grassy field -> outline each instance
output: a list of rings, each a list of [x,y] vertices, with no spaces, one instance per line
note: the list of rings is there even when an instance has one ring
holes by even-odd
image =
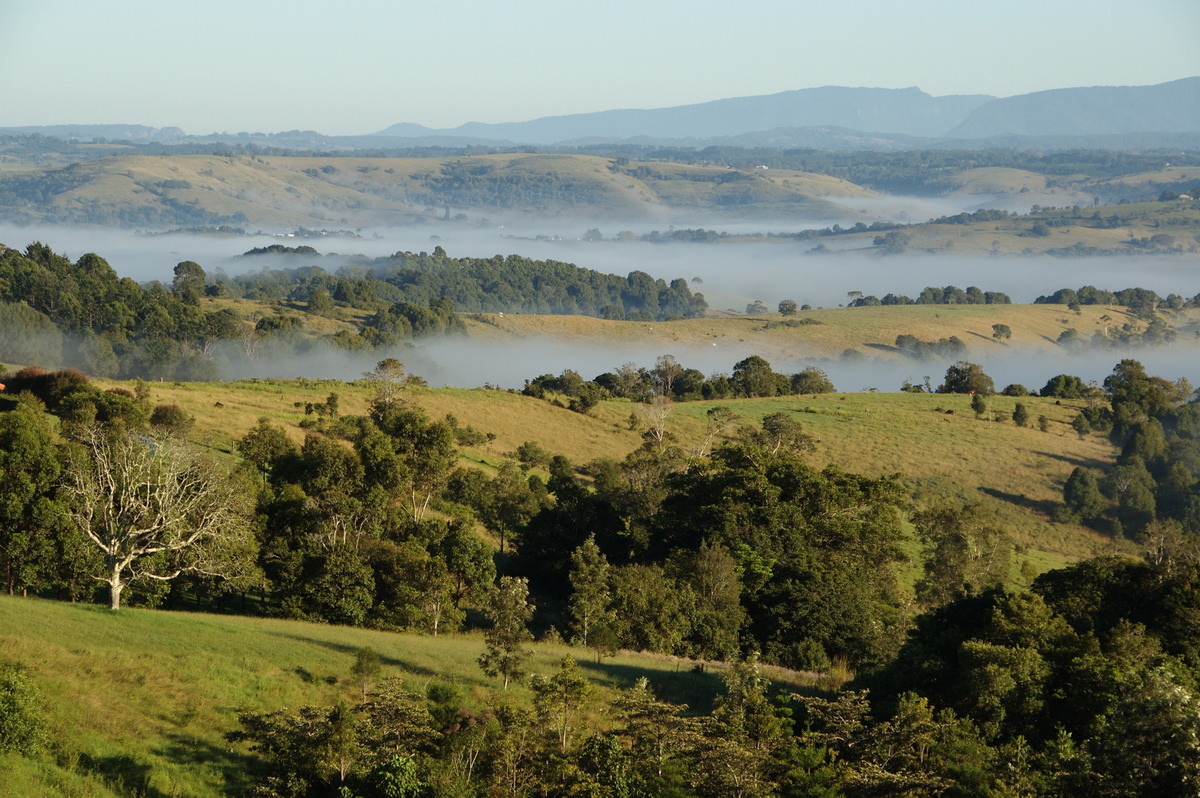
[[[975,418],[964,395],[865,393],[675,403],[667,427],[686,451],[699,450],[706,435],[706,412],[717,404],[730,408],[747,424],[758,424],[764,416],[778,412],[792,414],[819,443],[809,462],[820,468],[833,463],[844,470],[876,475],[899,473],[908,481],[919,503],[977,501],[992,509],[1038,572],[1068,561],[1113,551],[1131,551],[1127,542],[1111,540],[1085,527],[1055,523],[1052,516],[1064,482],[1076,465],[1099,468],[1113,460],[1115,451],[1101,435],[1080,439],[1069,426],[1081,403],[1022,397],[1033,420],[1045,415],[1048,431],[1018,427],[1010,421],[1017,399],[997,395],[991,401],[994,421]],[[492,469],[528,440],[579,465],[598,458],[621,458],[641,444],[640,429],[630,429],[630,416],[638,414],[635,403],[619,400],[603,401],[586,417],[546,401],[498,390],[417,388],[407,391],[407,399],[438,419],[452,413],[458,423],[496,436],[486,446],[463,450],[464,463]],[[236,441],[263,417],[287,429],[295,441],[303,441],[304,404],[323,402],[330,392],[338,394],[341,413],[365,413],[371,396],[367,384],[308,380],[265,380],[230,383],[152,383],[150,389],[153,403],[177,404],[197,419],[192,438],[222,454],[232,454]]]
[[[1139,252],[1130,242],[1160,234],[1170,235],[1175,241],[1173,247],[1157,250],[1194,253],[1200,250],[1200,203],[1193,200],[1132,203],[1114,206],[1090,207],[1090,195],[1068,192],[1060,193],[1062,189],[1026,198],[1031,202],[1043,201],[1056,206],[1036,215],[967,225],[920,223],[902,230],[911,239],[908,248],[909,255],[947,254],[1000,256],[1038,255],[1053,251],[1076,249],[1081,255],[1092,249],[1113,252]],[[864,249],[871,247],[876,233],[859,233],[839,237],[839,241],[849,241]],[[1104,218],[1118,217],[1119,223],[1114,227],[1102,226],[1092,217],[1095,213]],[[1033,228],[1039,223],[1051,224],[1046,234],[1037,235]],[[972,194],[973,189],[965,188],[959,191]],[[991,193],[985,188],[979,188],[985,194]]]
[[[970,353],[995,353],[1018,348],[1035,352],[1062,351],[1055,341],[1066,329],[1076,329],[1083,341],[1106,329],[1116,329],[1130,321],[1143,330],[1146,324],[1133,318],[1124,307],[1084,306],[1076,313],[1061,305],[1009,305],[916,305],[802,310],[788,321],[776,313],[756,315],[728,315],[664,322],[619,322],[580,316],[540,316],[513,314],[486,317],[489,323],[470,322],[471,335],[495,339],[545,338],[560,341],[603,341],[615,344],[638,344],[674,353],[687,366],[686,352],[704,348],[754,350],[782,371],[785,365],[806,359],[837,357],[850,348],[868,356],[915,363],[893,347],[898,334],[911,334],[924,341],[957,336],[968,346]],[[1172,318],[1171,323],[1180,327],[1200,318],[1200,311],[1185,311]],[[1000,342],[993,338],[993,324],[1009,325],[1012,338]],[[883,390],[900,386],[876,386]],[[934,369],[936,365],[913,366]]]
[[[644,179],[628,173],[640,164],[630,163],[626,171],[612,168],[612,159],[572,154],[503,153],[439,158],[337,158],[236,155],[115,156],[76,164],[63,171],[45,170],[51,196],[42,207],[21,206],[24,212],[58,217],[76,213],[93,222],[108,222],[123,213],[156,215],[181,205],[217,217],[268,227],[392,224],[439,220],[444,204],[461,205],[465,202],[441,195],[447,174],[468,174],[475,185],[469,205],[473,213],[492,211],[585,218],[653,218],[667,208],[701,208],[718,214],[736,205],[734,216],[765,210],[774,218],[858,219],[861,214],[822,196],[862,197],[873,193],[835,178],[786,171],[770,177],[713,166],[647,165],[654,175]],[[507,191],[519,187],[517,199]],[[103,219],[91,216],[103,208]]]
[[[212,796],[244,791],[249,756],[243,747],[225,742],[223,735],[237,727],[236,713],[353,700],[357,687],[349,671],[359,649],[370,647],[380,655],[383,667],[380,678],[399,677],[409,691],[424,692],[432,680],[457,684],[468,705],[482,707],[500,684],[485,677],[475,661],[484,648],[481,637],[464,635],[422,636],[267,619],[128,609],[115,613],[100,607],[0,596],[0,660],[23,665],[44,699],[50,749],[36,760],[0,756],[0,796]],[[689,661],[623,654],[597,664],[586,650],[536,643],[530,671],[551,675],[564,655],[571,653],[603,694],[630,686],[643,675],[661,689],[665,698],[706,712],[721,683],[714,671],[697,672]],[[805,676],[772,668],[767,673],[781,684],[796,687],[807,683]],[[519,700],[528,700],[528,689],[517,684],[508,691]]]

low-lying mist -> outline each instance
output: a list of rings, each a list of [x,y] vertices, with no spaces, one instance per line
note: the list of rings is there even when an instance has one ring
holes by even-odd
[[[1067,259],[906,254],[886,257],[871,253],[810,254],[815,242],[784,239],[759,243],[656,243],[615,240],[621,230],[641,234],[655,228],[650,222],[558,220],[536,225],[492,227],[436,225],[358,231],[358,237],[221,236],[185,234],[145,235],[113,230],[0,227],[0,242],[20,248],[37,239],[73,260],[90,251],[102,255],[122,277],[170,282],[176,263],[193,259],[211,275],[318,265],[331,273],[355,254],[374,258],[400,251],[430,251],[440,245],[454,257],[518,254],[535,259],[552,259],[623,276],[636,269],[667,281],[681,276],[717,310],[743,311],[748,301],[761,300],[772,310],[784,298],[819,308],[846,304],[848,293],[918,295],[925,286],[973,286],[1008,294],[1013,302],[1025,303],[1063,287],[1094,285],[1109,291],[1134,286],[1190,297],[1200,293],[1200,271],[1189,257],[1154,256]],[[628,362],[649,368],[660,354],[672,354],[684,365],[708,373],[729,372],[737,361],[757,352],[725,346],[663,352],[656,345],[622,346],[537,339],[498,343],[450,338],[422,341],[395,353],[378,351],[356,354],[321,346],[294,357],[280,353],[248,359],[233,347],[216,360],[221,378],[306,376],[355,379],[381,359],[393,354],[432,385],[520,387],[527,378],[572,368],[588,379]],[[1000,388],[1013,381],[1034,389],[1059,372],[1101,381],[1122,357],[1139,358],[1153,374],[1200,383],[1196,345],[1191,341],[1159,349],[1045,350],[968,350],[967,358],[982,364]],[[939,383],[949,362],[878,358],[855,362],[809,358],[799,351],[792,362],[771,362],[776,371],[792,373],[812,364],[826,370],[839,390],[898,390],[903,381]],[[241,257],[247,250],[272,244],[314,247],[320,256]],[[743,222],[745,230],[790,231],[806,228],[803,221]],[[599,230],[602,240],[585,240],[588,230]]]
[[[445,224],[357,230],[357,237],[299,237],[264,233],[251,235],[139,234],[120,230],[0,225],[0,243],[21,249],[36,239],[74,260],[89,251],[103,256],[121,277],[170,282],[176,263],[192,259],[209,272],[236,275],[265,268],[297,268],[315,264],[332,273],[354,256],[379,257],[402,251],[430,251],[440,245],[453,257],[487,257],[511,254],[570,262],[585,268],[624,276],[636,270],[667,280],[681,277],[707,296],[713,308],[743,310],[746,299],[759,299],[771,307],[784,298],[821,308],[845,304],[848,291],[883,296],[888,293],[916,296],[926,285],[970,287],[1007,293],[1015,303],[1027,302],[1058,289],[1089,284],[1110,290],[1136,286],[1190,297],[1200,292],[1200,274],[1192,257],[1160,255],[1072,259],[910,254],[882,256],[872,251],[840,251],[838,238],[822,240],[834,255],[812,254],[817,242],[786,239],[749,243],[657,243],[615,240],[620,232],[645,233],[669,228],[645,221],[555,220],[531,225],[529,221],[490,227]],[[693,226],[735,232],[790,232],[826,226],[827,222],[792,220],[732,222],[699,219]],[[314,247],[320,256],[241,256],[248,250],[273,244]],[[588,231],[599,231],[603,240],[585,240]]]
[[[572,369],[588,380],[627,363],[650,369],[660,355],[671,354],[685,367],[697,369],[706,375],[729,374],[736,363],[757,352],[750,344],[701,347],[676,347],[667,352],[657,345],[623,346],[532,338],[502,342],[450,337],[423,340],[395,349],[353,353],[320,344],[295,355],[267,347],[251,360],[233,346],[217,357],[220,379],[277,378],[299,377],[356,380],[387,356],[403,361],[407,372],[424,378],[432,387],[472,387],[521,388],[527,379]],[[1182,377],[1200,386],[1200,342],[1190,340],[1167,346],[1049,351],[1042,349],[1012,347],[997,355],[995,348],[969,350],[962,358],[980,364],[995,383],[997,392],[1010,384],[1021,384],[1031,391],[1040,390],[1052,376],[1065,373],[1101,383],[1121,359],[1132,358],[1144,363],[1148,373],[1174,381]],[[922,360],[884,356],[852,360],[800,356],[784,359],[765,355],[776,372],[792,374],[814,365],[827,373],[839,392],[899,391],[905,381],[921,386],[927,377],[935,390],[955,360],[932,358]]]

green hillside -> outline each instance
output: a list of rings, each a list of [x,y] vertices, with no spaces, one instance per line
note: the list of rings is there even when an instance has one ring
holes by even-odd
[[[138,610],[115,613],[98,607],[0,595],[0,662],[19,664],[42,697],[47,746],[43,754],[29,760],[13,754],[0,755],[0,796],[212,796],[245,793],[255,758],[246,746],[227,743],[222,735],[238,727],[237,713],[353,701],[360,688],[351,671],[358,651],[367,647],[377,652],[383,665],[376,679],[400,678],[407,690],[424,694],[432,682],[456,684],[466,705],[478,709],[497,698],[499,683],[484,676],[475,661],[485,648],[479,635],[423,636],[269,619]],[[705,711],[721,684],[716,674],[693,672],[691,663],[658,657],[622,655],[594,663],[586,651],[553,644],[537,644],[530,671],[550,675],[564,655],[573,652],[590,680],[607,696],[645,676],[661,688],[665,698]],[[800,676],[776,668],[768,672],[784,684],[798,685]],[[529,689],[518,685],[508,691],[513,701],[529,703]]]
[[[786,412],[817,438],[817,450],[806,459],[819,467],[831,463],[850,471],[879,476],[901,472],[920,501],[980,501],[998,515],[1038,572],[1068,561],[1114,551],[1129,552],[1129,545],[1075,524],[1061,524],[1052,519],[1065,481],[1076,463],[1098,466],[1113,462],[1116,452],[1101,436],[1078,437],[1069,425],[1084,402],[996,396],[991,402],[997,422],[980,421],[971,414],[969,397],[933,394],[851,393],[676,403],[666,424],[684,450],[699,450],[706,435],[706,414],[714,407],[728,407],[746,423],[755,424],[771,413]],[[603,401],[587,416],[548,402],[506,391],[412,388],[406,399],[438,419],[450,413],[461,424],[495,435],[494,441],[464,451],[464,462],[493,471],[528,440],[577,464],[601,458],[621,459],[641,445],[641,429],[630,429],[629,418],[638,405],[622,400]],[[177,404],[197,419],[192,439],[231,455],[234,443],[264,417],[287,428],[296,442],[303,440],[304,405],[322,402],[330,392],[337,392],[342,413],[365,413],[371,395],[368,384],[302,380],[261,380],[231,383],[156,383],[149,386],[154,404]],[[1018,400],[1049,421],[1047,431],[1016,427],[1009,418]]]

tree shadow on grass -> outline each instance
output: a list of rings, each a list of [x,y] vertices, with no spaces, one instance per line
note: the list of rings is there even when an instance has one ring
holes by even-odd
[[[1057,502],[1050,500],[1036,500],[1024,495],[1011,493],[988,487],[979,487],[979,491],[992,497],[1020,507],[1034,511],[1051,520],[1058,506]]]
[[[967,331],[969,335],[979,338],[989,343],[1003,345],[1003,343],[992,336],[990,336],[974,331]]]
[[[300,635],[277,632],[264,633],[322,647],[345,654],[352,659],[360,651],[361,647],[320,640]],[[381,664],[398,667],[412,674],[433,677],[441,674],[427,667],[418,665],[393,656],[389,656],[377,651]],[[311,682],[315,676],[302,666],[298,666],[294,671],[307,682]]]
[[[104,756],[95,756],[85,753],[78,758],[78,769],[101,779],[117,794],[144,796],[144,798],[169,798],[169,794],[155,788],[150,785],[153,766],[127,754]]]
[[[1074,466],[1097,470],[1102,470],[1109,464],[1096,458],[1089,458],[1075,457],[1058,453],[1037,451],[1033,453],[1040,456],[1058,460]]]
[[[184,765],[203,765],[219,773],[222,779],[222,790],[225,794],[238,795],[248,795],[255,782],[253,777],[261,762],[254,756],[238,752],[189,735],[177,734],[167,734],[168,744],[154,752],[173,762]]]
[[[713,700],[724,691],[724,683],[720,676],[705,667],[688,662],[679,662],[677,671],[671,672],[632,665],[607,662],[597,663],[593,661],[578,661],[580,669],[592,672],[593,678],[623,689],[631,688],[640,678],[646,678],[653,692],[661,700],[669,703],[689,705],[689,714],[706,714],[711,712]]]

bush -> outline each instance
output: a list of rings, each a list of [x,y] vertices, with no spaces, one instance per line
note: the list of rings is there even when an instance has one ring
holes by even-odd
[[[179,437],[185,437],[194,425],[195,419],[184,411],[176,404],[164,404],[155,407],[150,417],[150,426]]]
[[[34,753],[44,743],[43,716],[39,694],[23,669],[13,664],[0,665],[0,754],[11,752],[27,755]]]

